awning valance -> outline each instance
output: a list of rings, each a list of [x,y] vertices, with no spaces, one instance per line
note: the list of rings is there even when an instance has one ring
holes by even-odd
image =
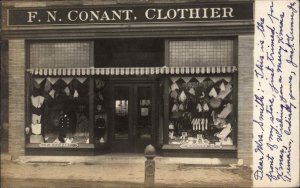
[[[171,74],[169,75],[178,74],[211,74],[228,73],[232,73],[238,70],[235,66],[216,66],[214,67],[141,67],[119,68],[96,68],[92,67],[88,68],[35,68],[26,70],[32,75],[47,76],[79,76],[100,75],[158,75]]]

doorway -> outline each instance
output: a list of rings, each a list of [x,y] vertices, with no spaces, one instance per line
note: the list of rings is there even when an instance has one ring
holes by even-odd
[[[144,151],[145,147],[149,144],[155,144],[155,126],[156,116],[155,110],[156,106],[155,101],[155,83],[147,82],[136,82],[126,83],[122,82],[111,83],[112,104],[113,108],[111,110],[112,117],[111,134],[111,152],[134,152],[139,153]]]

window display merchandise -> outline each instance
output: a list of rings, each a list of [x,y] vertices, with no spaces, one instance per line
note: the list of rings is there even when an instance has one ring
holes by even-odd
[[[220,148],[225,145],[233,145],[233,130],[235,127],[233,112],[233,82],[232,77],[170,77],[169,100],[170,113],[169,126],[169,144],[178,144],[182,148]]]
[[[25,130],[29,143],[33,144],[48,143],[55,143],[57,144],[62,143],[67,144],[76,143],[78,144],[89,143],[89,99],[88,95],[89,87],[88,79],[84,77],[65,77],[61,78],[55,77],[47,77],[45,78],[31,78],[29,104],[31,120],[30,124],[26,126]]]
[[[95,103],[94,107],[95,111],[95,120],[94,133],[95,143],[99,143],[102,144],[107,142],[107,109],[105,101],[107,101],[107,99],[105,99],[104,91],[105,85],[105,81],[101,79],[97,78],[96,80],[95,78],[95,94],[94,99]]]

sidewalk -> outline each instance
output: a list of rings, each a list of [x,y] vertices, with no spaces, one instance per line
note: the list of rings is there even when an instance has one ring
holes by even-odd
[[[143,156],[127,156],[110,155],[106,156],[73,157],[43,157],[31,156],[21,157],[16,160],[1,160],[1,171],[2,187],[70,187],[143,187],[144,179],[144,164],[145,160]],[[226,160],[222,164],[195,164],[202,159],[171,158],[163,157],[156,157],[156,163],[155,182],[156,187],[251,187],[251,171],[248,167],[225,164]],[[212,162],[212,159],[203,159],[204,162]],[[228,163],[232,162],[230,159],[226,159]]]

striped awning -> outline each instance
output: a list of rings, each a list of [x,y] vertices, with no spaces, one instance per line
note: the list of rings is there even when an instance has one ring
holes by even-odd
[[[216,66],[214,67],[141,67],[119,68],[96,68],[92,67],[88,68],[35,68],[26,70],[32,75],[47,76],[79,76],[100,75],[158,75],[171,74],[169,75],[178,74],[211,74],[228,73],[232,73],[238,70],[235,66]]]

